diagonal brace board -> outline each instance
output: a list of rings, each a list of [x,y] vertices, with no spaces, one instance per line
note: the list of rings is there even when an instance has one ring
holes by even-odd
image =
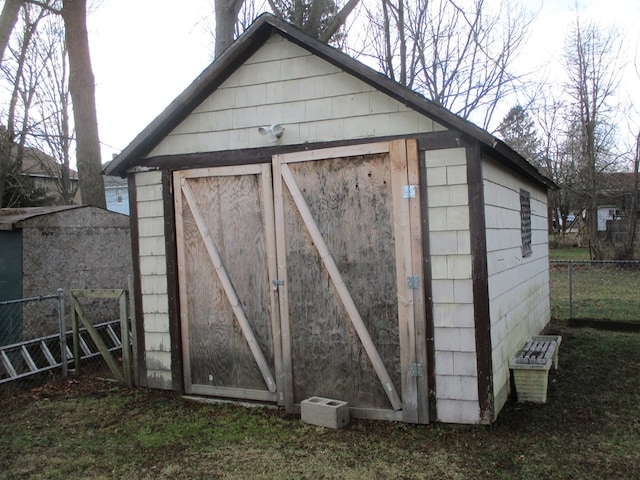
[[[117,364],[106,345],[90,320],[84,309],[77,299],[73,290],[71,292],[72,312],[76,323],[75,317],[76,313],[99,350],[108,366],[118,381],[124,384],[130,385],[120,371]],[[80,356],[77,346],[80,339],[77,334],[78,329],[74,324],[74,357],[76,366],[78,365]],[[76,367],[76,371],[80,370]]]
[[[389,375],[354,302],[346,286],[337,266],[302,194],[288,165],[281,164],[281,174],[317,249],[323,263],[332,281],[350,319],[384,388],[386,394],[394,410],[402,409],[402,403],[398,395]]]
[[[238,297],[232,282],[225,267],[221,256],[212,238],[211,233],[198,206],[194,195],[187,182],[182,182],[182,191],[193,216],[206,248],[233,311],[255,360],[260,370],[264,380],[270,392],[276,392],[276,384],[272,375],[266,359],[259,345],[249,321]]]

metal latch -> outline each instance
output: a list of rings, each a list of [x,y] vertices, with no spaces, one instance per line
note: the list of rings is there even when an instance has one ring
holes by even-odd
[[[423,375],[423,365],[418,363],[414,363],[410,364],[410,371],[411,377],[422,377]]]
[[[415,276],[408,276],[407,279],[407,287],[410,289],[419,289],[419,276],[413,275]]]
[[[405,199],[409,199],[416,198],[416,185],[404,185],[403,188],[403,198]]]
[[[272,281],[272,287],[273,291],[277,291],[279,286],[285,285],[284,284],[284,280],[283,280],[276,279]]]

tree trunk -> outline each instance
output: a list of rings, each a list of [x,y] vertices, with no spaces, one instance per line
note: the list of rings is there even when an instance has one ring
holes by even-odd
[[[640,133],[639,133],[636,140],[636,149],[634,161],[634,179],[630,211],[628,215],[629,233],[627,244],[627,249],[628,259],[633,259],[634,245],[637,226],[638,193],[639,183],[640,157]]]
[[[235,29],[239,12],[245,0],[215,0],[215,18],[216,22],[215,31],[215,58],[217,58],[234,42]]]
[[[23,4],[23,0],[6,0],[1,14],[0,15],[0,64],[3,62],[4,54],[13,30],[17,21],[20,8]]]
[[[331,22],[327,28],[322,34],[319,39],[321,42],[328,43],[333,35],[343,26],[347,18],[360,1],[358,0],[349,0],[339,13],[333,18]]]
[[[86,0],[64,0],[62,13],[65,25],[65,38],[67,45],[70,71],[69,82],[69,89],[72,99],[74,118],[76,129],[76,155],[82,203],[99,207],[106,208],[105,190],[101,170],[101,157],[95,98],[95,83],[91,65],[86,22]]]

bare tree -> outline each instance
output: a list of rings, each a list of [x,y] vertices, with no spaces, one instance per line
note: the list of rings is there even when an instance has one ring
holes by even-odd
[[[534,16],[521,9],[518,3],[503,1],[492,11],[484,0],[433,0],[426,2],[406,2],[402,0],[383,0],[378,10],[369,10],[369,19],[372,25],[370,43],[374,45],[371,53],[379,59],[384,58],[383,71],[392,78],[424,95],[436,103],[465,118],[476,120],[482,127],[487,128],[490,124],[497,104],[505,97],[515,92],[520,76],[514,73],[512,64],[522,46]]]
[[[612,152],[613,135],[615,131],[614,118],[615,107],[612,103],[620,80],[620,60],[621,43],[619,35],[614,31],[604,32],[592,24],[583,27],[577,15],[575,24],[568,38],[565,56],[566,69],[568,77],[566,92],[572,101],[571,119],[576,126],[579,144],[579,166],[583,176],[582,182],[585,199],[587,238],[593,259],[603,259],[604,254],[598,234],[597,216],[598,196],[602,184],[601,173],[609,169],[616,159]]]
[[[69,89],[73,104],[74,123],[76,127],[76,161],[79,173],[79,180],[83,203],[106,208],[104,185],[101,174],[101,160],[95,101],[95,83],[91,64],[86,24],[87,8],[87,0],[21,0],[21,6],[35,5],[45,11],[61,15],[65,26],[65,40],[69,61]]]
[[[32,135],[37,149],[46,155],[40,167],[55,181],[57,203],[72,204],[78,185],[71,180],[71,166],[73,135],[73,122],[71,116],[71,102],[69,88],[69,66],[66,45],[64,41],[64,25],[60,15],[51,15],[41,27],[34,49],[45,80],[36,85],[36,113],[39,121],[34,124]]]
[[[2,65],[2,70],[10,85],[10,97],[4,120],[6,125],[0,133],[3,138],[0,144],[0,204],[4,206],[27,205],[36,200],[33,194],[33,186],[28,184],[22,174],[22,163],[25,149],[30,131],[30,123],[31,107],[34,102],[36,86],[42,81],[42,71],[33,63],[32,44],[39,23],[46,16],[46,12],[41,9],[34,9],[26,7],[22,10],[23,18],[20,23],[21,27],[14,47],[8,46],[9,54]]]

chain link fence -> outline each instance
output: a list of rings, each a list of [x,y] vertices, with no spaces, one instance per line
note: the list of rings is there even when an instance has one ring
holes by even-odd
[[[640,327],[640,261],[580,261],[556,260],[550,262],[550,288],[552,317],[564,320],[590,320],[602,322],[632,323],[636,321]]]
[[[55,370],[62,370],[66,374],[69,356],[67,349],[63,347],[65,338],[61,333],[65,334],[64,292],[59,289],[57,293],[0,302],[0,388],[9,385],[28,385],[41,381],[44,376]]]
[[[78,300],[77,295],[86,291],[77,291],[75,296],[58,289],[57,294],[51,294],[0,302],[0,393],[10,392],[14,389],[30,389],[51,378],[63,378],[80,372],[80,364],[83,376],[95,376],[114,378],[113,371],[122,366],[122,340],[121,317],[126,314],[117,298],[90,298]],[[72,324],[76,316],[75,306],[85,312],[83,324],[76,324],[75,336]],[[104,352],[109,352],[111,358],[105,360]],[[78,366],[73,358],[80,358]],[[119,381],[123,378],[116,376]]]

